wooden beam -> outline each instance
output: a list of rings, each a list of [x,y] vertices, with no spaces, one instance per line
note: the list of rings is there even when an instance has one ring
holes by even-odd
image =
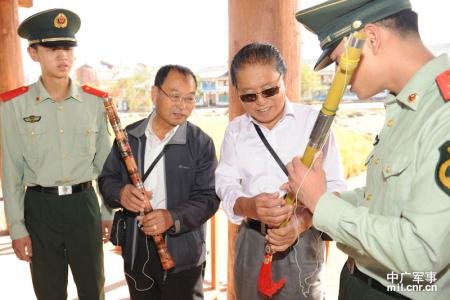
[[[300,27],[294,16],[297,11],[298,4],[298,0],[269,1],[253,0],[229,0],[228,12],[229,14],[229,64],[234,56],[244,45],[253,42],[269,42],[279,49],[285,60],[288,69],[285,80],[288,98],[293,102],[299,102],[300,98]],[[244,112],[241,104],[238,100],[235,90],[230,83],[230,120]]]
[[[211,242],[210,241],[211,253],[211,289],[215,291],[219,289],[218,285],[217,268],[217,250],[216,229],[216,216],[214,215],[210,220]]]
[[[19,7],[29,8],[33,6],[33,0],[18,0],[18,3]]]
[[[257,0],[228,0],[229,27],[229,64],[234,56],[244,45],[253,42],[269,42],[278,48],[283,56],[288,69],[285,80],[286,84],[288,98],[293,102],[299,102],[300,98],[300,33],[299,26],[294,17],[298,7],[298,0],[267,1]],[[234,242],[237,230],[237,226],[229,223],[228,228],[228,263],[227,286],[228,300],[235,300],[233,278],[234,252]],[[231,84],[230,78],[229,97],[229,121],[245,112],[237,96],[237,92]]]
[[[20,86],[24,84],[24,79],[20,43],[17,33],[18,21],[18,5],[17,0],[0,0],[0,40],[3,45],[8,45],[0,48],[0,93],[1,93]],[[2,164],[1,155],[2,151],[0,146],[0,179],[1,177]],[[7,229],[3,234],[8,232]]]
[[[0,0],[0,40],[3,45],[7,45],[7,47],[0,47],[0,93],[19,86],[23,85],[24,81],[20,42],[19,36],[17,35],[18,21],[18,9],[16,0]]]

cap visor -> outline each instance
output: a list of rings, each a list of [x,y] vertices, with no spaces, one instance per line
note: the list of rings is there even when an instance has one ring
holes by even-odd
[[[73,47],[77,46],[77,42],[71,41],[55,41],[51,42],[47,42],[39,43],[39,45],[49,48],[64,47]]]
[[[314,67],[314,71],[319,71],[323,69],[332,63],[333,63],[332,59],[330,57],[331,54],[339,44],[341,40],[339,40],[334,43],[326,48],[322,53],[319,58],[315,66]]]

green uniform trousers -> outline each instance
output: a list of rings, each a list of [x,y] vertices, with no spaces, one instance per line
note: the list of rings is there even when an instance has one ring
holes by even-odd
[[[43,193],[28,189],[25,196],[25,224],[31,238],[33,253],[31,266],[31,272],[34,289],[38,299],[49,300],[67,299],[68,266],[70,266],[77,289],[79,300],[91,300],[104,299],[104,281],[103,252],[101,234],[101,218],[99,205],[94,189],[90,188],[82,192],[61,196],[54,194]]]
[[[406,299],[410,299],[394,292],[386,293],[377,289],[373,287],[367,283],[356,277],[350,272],[346,264],[345,263],[341,272],[340,279],[339,293],[338,300],[383,300]]]

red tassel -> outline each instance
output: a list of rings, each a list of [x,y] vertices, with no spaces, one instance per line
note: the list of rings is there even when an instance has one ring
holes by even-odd
[[[265,254],[264,261],[262,265],[259,273],[258,284],[258,290],[264,295],[270,298],[278,291],[283,287],[286,281],[286,277],[282,279],[277,282],[272,282],[272,254]]]

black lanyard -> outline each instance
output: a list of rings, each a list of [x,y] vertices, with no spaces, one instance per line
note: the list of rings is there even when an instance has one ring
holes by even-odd
[[[156,165],[158,161],[159,161],[166,151],[167,147],[165,145],[164,148],[162,150],[154,160],[149,167],[145,173],[142,179],[142,182],[145,182],[146,179],[150,174],[153,169]]]
[[[259,136],[270,153],[280,167],[286,175],[287,177],[288,175],[288,171],[286,167],[281,160],[274,150],[268,142],[261,130],[260,128],[257,124],[253,123],[254,126]]]

